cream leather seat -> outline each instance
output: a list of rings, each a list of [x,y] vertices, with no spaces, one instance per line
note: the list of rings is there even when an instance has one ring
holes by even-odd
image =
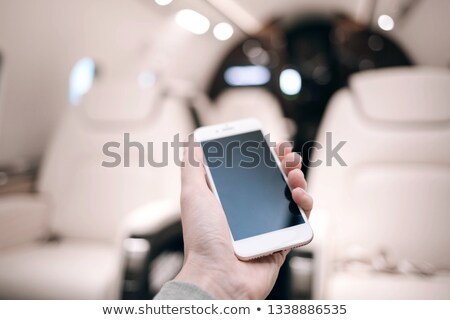
[[[152,233],[167,224],[179,219],[179,192],[180,188],[179,169],[174,162],[174,155],[169,143],[166,167],[157,168],[145,163],[144,167],[139,167],[140,157],[147,162],[148,142],[153,143],[153,160],[158,161],[163,159],[162,142],[170,143],[175,134],[180,134],[182,139],[193,130],[189,114],[184,104],[177,99],[167,98],[163,101],[154,100],[159,96],[155,88],[141,89],[131,81],[105,80],[96,84],[80,107],[68,109],[43,162],[36,195],[22,195],[0,198],[0,298],[15,299],[98,299],[119,298],[123,275],[123,256],[122,241],[126,236]],[[131,141],[143,143],[145,153],[139,157],[138,147],[130,147],[130,167],[124,167],[124,133],[129,133]],[[110,141],[120,143],[120,147],[109,148],[122,158],[119,166],[112,168],[102,166],[102,162],[115,160],[104,154],[103,145]],[[48,241],[51,236],[57,240]]]
[[[450,72],[444,69],[420,68],[396,68],[361,73],[352,77],[348,88],[337,92],[328,107],[319,131],[318,140],[324,148],[315,152],[314,159],[324,161],[322,165],[309,169],[309,189],[315,201],[315,207],[311,221],[317,237],[313,243],[318,263],[315,282],[314,298],[329,299],[450,299],[450,256],[447,251],[450,245],[449,227],[450,189]],[[339,153],[348,166],[340,166],[335,159],[331,166],[325,165],[326,132],[332,133],[332,148],[342,141],[347,141]]]
[[[271,136],[271,140],[275,142],[284,141],[289,141],[295,132],[295,124],[291,121],[283,116],[281,107],[275,96],[265,89],[259,88],[234,88],[226,90],[218,96],[213,106],[203,114],[202,120],[209,125],[232,121],[244,118],[256,118],[262,123],[263,127]]]

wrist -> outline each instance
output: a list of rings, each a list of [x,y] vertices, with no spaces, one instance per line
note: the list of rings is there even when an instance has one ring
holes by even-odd
[[[208,293],[216,299],[248,299],[247,291],[243,283],[238,279],[240,278],[238,274],[232,274],[231,268],[227,268],[227,266],[212,266],[208,264],[207,267],[202,263],[188,259],[175,279],[181,281],[190,283],[195,285]],[[227,282],[223,280],[227,278]]]

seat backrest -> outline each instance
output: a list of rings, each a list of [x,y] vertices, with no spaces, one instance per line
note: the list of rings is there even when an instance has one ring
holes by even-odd
[[[272,141],[276,142],[289,140],[293,136],[292,128],[293,124],[288,121],[283,115],[281,107],[275,96],[266,90],[259,88],[234,88],[226,90],[219,95],[211,109],[207,113],[205,122],[209,125],[232,121],[244,118],[256,118],[261,122],[266,132],[270,133]]]
[[[143,89],[132,81],[107,80],[99,81],[85,97],[80,107],[68,109],[66,114],[57,131],[44,160],[37,189],[49,197],[52,204],[52,217],[51,226],[54,233],[62,237],[115,241],[120,225],[127,213],[151,201],[171,198],[178,203],[180,187],[179,169],[174,162],[174,153],[170,144],[176,134],[180,134],[183,140],[193,129],[192,122],[188,111],[182,101],[175,98],[166,98],[162,101],[157,100],[158,94],[154,87]],[[103,152],[107,142],[112,142],[116,145],[108,147],[109,152],[113,152],[120,156],[120,164],[115,167],[106,167],[102,165],[103,160],[109,163],[114,161],[113,157]],[[129,134],[129,141],[142,143],[144,154],[135,145],[129,148],[129,167],[125,167],[125,134]],[[157,162],[164,159],[163,152],[167,160],[167,165],[159,168],[146,162],[148,158]],[[162,148],[166,142],[167,152]]]
[[[332,98],[321,124],[317,140],[324,148],[315,152],[313,159],[324,161],[321,165],[310,169],[308,177],[310,191],[314,199],[317,212],[329,212],[330,218],[327,238],[331,238],[330,261],[345,259],[352,250],[375,253],[383,251],[394,261],[407,260],[418,263],[429,263],[438,268],[450,268],[449,246],[450,204],[450,73],[447,69],[415,68],[396,68],[365,72],[352,77],[348,88],[340,91]],[[330,167],[325,164],[326,154],[341,141],[347,142],[338,153],[348,166],[340,166],[335,159]],[[332,140],[327,142],[327,132],[331,133]],[[311,222],[314,229],[314,214]]]

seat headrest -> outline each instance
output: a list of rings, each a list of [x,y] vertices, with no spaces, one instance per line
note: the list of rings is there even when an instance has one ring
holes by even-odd
[[[91,120],[98,121],[117,121],[121,122],[138,121],[147,117],[153,108],[159,92],[157,88],[153,87],[147,88],[141,88],[137,82],[113,79],[115,80],[100,81],[94,85],[92,89],[86,95],[83,99],[81,106],[84,110],[85,115]]]
[[[261,122],[266,133],[270,133],[272,141],[288,141],[294,134],[296,130],[295,125],[284,117],[282,108],[276,97],[268,90],[261,88],[232,88],[226,90],[221,93],[215,102],[216,107],[212,108],[208,118],[208,123],[213,124],[223,122],[233,121],[245,118],[256,118]]]
[[[415,123],[421,123],[444,122],[450,120],[450,70],[444,69],[417,67],[393,68],[369,71],[356,74],[350,78],[350,89],[355,97],[356,103],[363,114],[373,120],[390,122]]]
[[[232,89],[228,89],[221,93],[217,99],[216,103],[219,107],[224,106],[233,105],[235,109],[241,106],[246,107],[255,107],[257,108],[259,104],[270,105],[274,105],[278,108],[279,104],[276,98],[270,92],[265,89],[259,88],[234,88]]]

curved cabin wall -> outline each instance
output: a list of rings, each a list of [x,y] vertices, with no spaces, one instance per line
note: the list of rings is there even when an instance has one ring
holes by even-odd
[[[138,1],[111,0],[107,2],[99,0],[43,0],[38,2],[23,0],[0,0],[0,51],[3,56],[3,61],[0,104],[0,164],[5,164],[22,159],[34,161],[39,159],[58,120],[68,105],[68,81],[71,68],[82,57],[91,56],[103,66],[138,55],[141,48],[138,44],[150,42],[154,31],[162,19]]]

